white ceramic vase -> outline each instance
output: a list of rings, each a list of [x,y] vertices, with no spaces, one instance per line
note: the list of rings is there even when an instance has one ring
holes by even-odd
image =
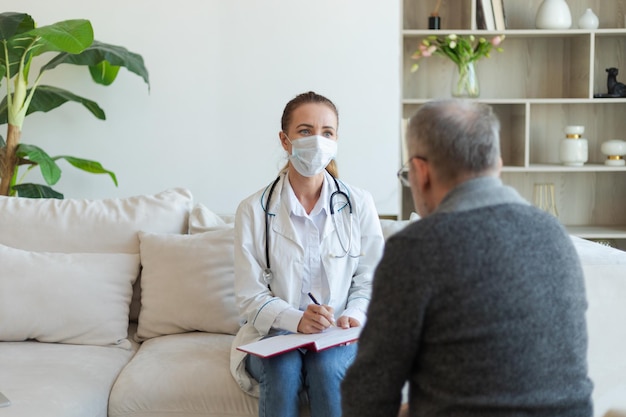
[[[597,29],[599,26],[599,20],[591,8],[587,8],[585,12],[581,16],[578,21],[578,27],[581,29]]]
[[[559,158],[562,163],[567,166],[583,166],[588,159],[588,140],[582,137],[584,131],[584,126],[576,126],[572,125],[565,128],[566,138],[561,141],[559,151]]]
[[[567,3],[565,0],[543,0],[538,9],[535,20],[535,25],[537,29],[569,29],[572,24],[571,12]]]

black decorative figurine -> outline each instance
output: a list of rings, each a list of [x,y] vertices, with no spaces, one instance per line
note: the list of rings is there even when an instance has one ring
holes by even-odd
[[[613,67],[605,69],[608,74],[607,80],[607,84],[608,94],[595,94],[594,97],[597,98],[613,98],[626,97],[626,85],[622,83],[617,81],[617,76],[619,71],[618,68]]]

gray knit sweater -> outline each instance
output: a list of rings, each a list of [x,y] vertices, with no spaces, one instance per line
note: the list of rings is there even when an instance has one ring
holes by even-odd
[[[383,257],[375,273],[373,293],[368,312],[368,321],[360,338],[357,358],[347,373],[342,386],[344,417],[395,416],[400,404],[402,387],[406,380],[409,384],[410,416],[550,416],[587,417],[592,415],[591,393],[592,385],[587,373],[586,299],[581,265],[570,238],[554,217],[529,205],[512,188],[503,186],[498,178],[484,177],[463,183],[448,194],[435,213],[412,224],[388,239]]]

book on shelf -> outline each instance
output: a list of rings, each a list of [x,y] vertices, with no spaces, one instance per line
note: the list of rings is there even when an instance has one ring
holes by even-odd
[[[237,347],[238,350],[261,357],[265,358],[281,354],[296,349],[302,348],[318,352],[332,347],[354,342],[358,340],[362,327],[355,327],[344,329],[339,327],[333,326],[320,333],[313,334],[293,333],[264,338],[258,341]]]
[[[495,23],[493,9],[491,0],[477,0],[477,4],[476,17],[477,21],[476,23],[478,29],[495,30]]]
[[[482,4],[481,0],[478,0],[476,4],[476,27],[478,30],[482,30],[486,29],[485,24],[484,13],[482,8]]]
[[[492,0],[492,7],[494,18],[495,30],[502,31],[506,29],[506,18],[504,6],[504,0]]]

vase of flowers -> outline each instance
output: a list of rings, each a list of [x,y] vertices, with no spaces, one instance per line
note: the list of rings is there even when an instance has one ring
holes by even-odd
[[[479,85],[474,62],[470,62],[465,64],[462,64],[453,69],[452,76],[451,91],[452,97],[465,98],[477,98],[480,92]]]
[[[454,34],[450,34],[446,36],[429,36],[422,41],[412,58],[417,60],[423,57],[438,55],[449,58],[454,64],[451,91],[452,96],[457,97],[475,98],[479,96],[479,86],[475,63],[481,58],[490,56],[490,52],[494,49],[499,52],[503,50],[500,45],[504,39],[505,35],[497,35],[488,40],[484,37],[477,37],[473,35],[461,36]],[[419,65],[415,63],[410,70],[414,72],[418,69]]]

